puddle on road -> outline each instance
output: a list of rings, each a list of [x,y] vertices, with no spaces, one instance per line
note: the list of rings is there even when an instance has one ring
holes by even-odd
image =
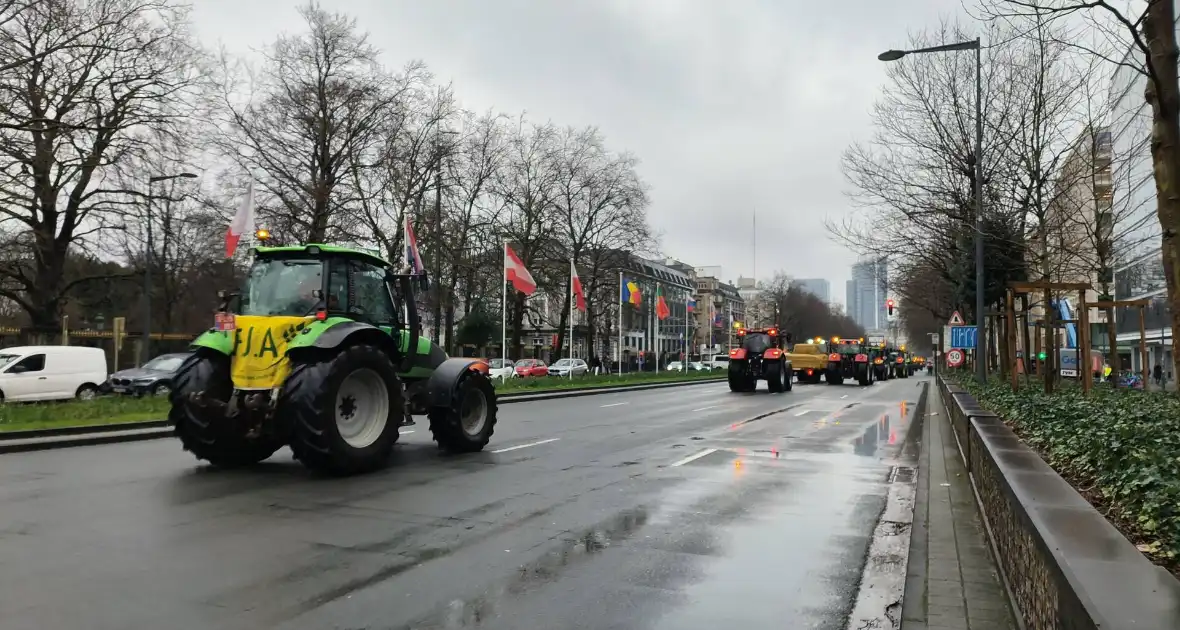
[[[853,440],[852,449],[855,454],[863,456],[873,456],[886,444],[891,445],[896,444],[898,438],[896,428],[892,426],[890,415],[884,415],[876,422],[866,427],[862,435]]]

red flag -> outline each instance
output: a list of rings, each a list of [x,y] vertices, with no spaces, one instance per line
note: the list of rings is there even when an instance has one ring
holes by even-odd
[[[576,302],[576,308],[581,311],[585,312],[587,310],[584,291],[582,284],[576,270],[576,267],[571,259],[572,289]]]
[[[515,289],[527,295],[531,295],[536,291],[537,285],[533,278],[521,260],[513,250],[505,243],[505,272],[508,281],[512,283]]]
[[[667,304],[662,291],[662,286],[657,285],[657,294],[656,315],[659,320],[663,320],[667,318],[672,314]]]

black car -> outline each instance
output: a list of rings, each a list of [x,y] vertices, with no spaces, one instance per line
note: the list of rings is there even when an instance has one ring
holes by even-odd
[[[157,356],[141,367],[123,370],[113,373],[108,380],[108,385],[111,391],[116,394],[130,394],[139,396],[146,395],[167,395],[171,390],[172,378],[185,359],[189,357],[192,353],[170,353]]]

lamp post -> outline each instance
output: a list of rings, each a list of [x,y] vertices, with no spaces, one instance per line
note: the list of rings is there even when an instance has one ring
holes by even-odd
[[[881,61],[896,61],[909,54],[919,54],[951,51],[974,50],[976,65],[975,123],[975,159],[974,163],[975,231],[974,237],[976,270],[976,306],[975,310],[976,328],[975,368],[978,381],[982,384],[986,379],[986,368],[981,345],[985,338],[984,329],[984,256],[982,210],[983,204],[982,181],[983,176],[982,161],[983,124],[982,111],[982,79],[981,40],[977,38],[969,41],[912,50],[890,50],[882,53],[877,57]]]
[[[196,174],[185,172],[177,174],[164,176],[155,176],[149,177],[146,209],[147,221],[144,282],[144,335],[141,347],[141,366],[151,359],[150,349],[151,321],[152,312],[151,299],[152,279],[151,274],[152,260],[154,253],[152,222],[152,213],[153,187],[155,183],[175,179],[189,179],[198,178]]]
[[[433,294],[432,307],[433,323],[432,340],[437,344],[441,339],[442,302],[443,296],[441,283],[443,262],[442,247],[442,218],[443,160],[454,149],[453,144],[444,147],[442,137],[455,137],[459,132],[452,130],[439,130],[435,140],[435,177],[434,224],[432,232],[434,243],[432,261],[434,277],[430,289]],[[451,346],[451,340],[447,339],[447,345]]]

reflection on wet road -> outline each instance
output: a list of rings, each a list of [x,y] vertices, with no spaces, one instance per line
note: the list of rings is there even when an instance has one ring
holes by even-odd
[[[716,384],[504,406],[491,451],[471,456],[441,456],[423,430],[404,435],[391,467],[379,474],[349,479],[314,479],[284,454],[253,470],[217,471],[198,465],[171,440],[0,456],[0,628],[569,628],[843,628],[856,596],[865,560],[920,393],[919,378],[874,384],[872,388],[797,385],[791,394],[733,394]]]

